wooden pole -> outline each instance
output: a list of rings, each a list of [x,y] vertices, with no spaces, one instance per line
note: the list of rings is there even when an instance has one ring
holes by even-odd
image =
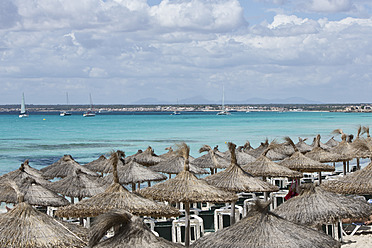
[[[346,161],[343,161],[343,175],[346,175]]]
[[[136,189],[136,187],[135,183],[132,183],[132,191],[133,193]]]
[[[185,204],[185,247],[189,247],[190,245],[190,203],[188,202],[183,203]]]
[[[319,186],[322,182],[322,180],[321,171],[318,172],[319,182]]]
[[[235,202],[233,202],[235,201],[231,202],[231,207],[230,222],[230,226],[234,224],[235,224]]]

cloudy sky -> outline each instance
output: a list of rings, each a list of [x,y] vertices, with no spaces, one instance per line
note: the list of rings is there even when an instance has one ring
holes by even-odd
[[[244,101],[251,98],[281,98],[300,97],[314,101],[330,103],[351,102],[372,102],[372,0],[161,0],[4,0],[0,0],[0,104],[19,103],[23,91],[29,104],[65,104],[67,91],[71,104],[89,103],[89,92],[95,104],[130,104],[146,98],[155,98],[165,102],[170,102],[195,97],[203,98],[213,101],[220,101],[224,84],[226,101]]]

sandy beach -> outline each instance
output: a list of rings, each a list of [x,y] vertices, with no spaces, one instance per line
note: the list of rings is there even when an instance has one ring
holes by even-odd
[[[363,248],[372,247],[372,233],[370,232],[368,233],[364,233],[356,234],[352,236],[344,236],[344,241],[341,247],[344,248]]]

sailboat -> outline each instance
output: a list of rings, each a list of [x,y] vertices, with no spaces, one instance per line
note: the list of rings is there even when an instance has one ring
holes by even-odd
[[[71,116],[71,113],[67,111],[62,111],[61,113],[60,111],[60,116]],[[67,107],[69,105],[69,101],[68,94],[66,91],[66,95]]]
[[[21,110],[19,116],[19,118],[22,118],[29,117],[29,116],[26,110],[25,104],[25,100],[24,93],[22,95]]]
[[[90,109],[82,115],[85,117],[94,117],[95,115],[95,113],[93,111],[93,104],[91,94],[90,95]]]
[[[223,89],[222,102],[222,107],[221,111],[216,114],[218,115],[231,115],[231,113],[227,111],[224,105],[224,87],[223,85]]]

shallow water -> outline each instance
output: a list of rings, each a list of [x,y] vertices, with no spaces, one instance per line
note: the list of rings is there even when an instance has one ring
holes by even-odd
[[[227,150],[225,142],[231,141],[242,146],[248,139],[254,148],[267,138],[282,141],[284,136],[290,136],[296,143],[299,137],[308,138],[308,145],[312,142],[314,136],[321,134],[323,143],[333,136],[331,132],[337,128],[343,129],[345,133],[351,133],[356,135],[358,125],[367,126],[372,122],[372,114],[360,113],[297,112],[251,112],[249,113],[233,113],[229,116],[218,116],[213,113],[182,113],[181,115],[132,113],[123,115],[97,115],[91,118],[85,118],[80,115],[61,117],[57,115],[31,113],[29,118],[22,119],[15,115],[4,114],[0,115],[0,175],[18,168],[25,159],[29,159],[31,166],[39,169],[55,162],[65,154],[71,154],[78,162],[83,164],[98,158],[102,154],[106,154],[113,150],[121,149],[128,155],[134,154],[138,149],[145,149],[149,146],[153,147],[157,155],[165,152],[165,148],[180,142],[186,142],[191,148],[191,155],[197,157],[199,148],[204,144],[212,146],[218,145],[221,151]]]

